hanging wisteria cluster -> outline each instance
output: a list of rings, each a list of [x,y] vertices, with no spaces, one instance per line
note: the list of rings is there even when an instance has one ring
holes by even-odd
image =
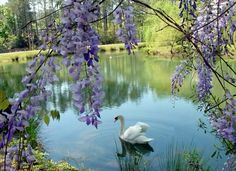
[[[1,170],[17,170],[21,167],[22,161],[30,163],[34,161],[32,150],[29,144],[25,146],[25,140],[27,136],[25,133],[25,129],[29,124],[30,119],[36,116],[36,114],[42,112],[42,102],[48,100],[51,94],[50,90],[47,90],[47,85],[51,84],[58,80],[56,73],[61,69],[60,65],[65,65],[68,69],[69,74],[75,81],[71,88],[73,95],[74,104],[78,109],[81,116],[81,120],[86,121],[87,125],[91,124],[97,127],[100,122],[97,118],[100,118],[100,110],[103,96],[102,87],[102,77],[100,73],[98,63],[99,59],[98,54],[98,47],[99,41],[98,36],[90,23],[98,18],[99,12],[99,5],[90,1],[84,1],[83,3],[70,0],[64,3],[64,5],[69,7],[63,10],[63,16],[60,23],[53,22],[49,24],[48,28],[42,33],[42,39],[44,43],[40,47],[42,51],[47,51],[47,53],[41,53],[32,60],[28,65],[26,69],[27,75],[22,79],[25,89],[20,92],[15,94],[14,98],[10,99],[11,108],[4,112],[2,112],[5,117],[1,117],[1,136],[0,148],[4,150],[5,156],[4,165],[1,165]],[[16,134],[23,135],[18,145],[10,145],[10,143]],[[58,61],[52,54],[59,54],[63,56],[62,64]],[[18,168],[14,167],[14,163],[18,163]]]
[[[101,122],[97,119],[100,118],[100,110],[102,102],[103,95],[102,88],[102,77],[100,74],[99,67],[98,63],[99,59],[98,53],[99,49],[98,47],[99,41],[98,35],[92,27],[91,22],[98,19],[99,13],[99,8],[98,4],[91,1],[85,1],[82,3],[71,1],[66,1],[64,5],[71,5],[72,7],[64,10],[64,15],[62,18],[62,22],[63,26],[61,39],[58,47],[58,51],[63,57],[63,64],[68,68],[70,76],[75,80],[75,84],[72,85],[71,88],[73,95],[74,104],[78,109],[80,113],[85,115],[81,117],[81,120],[86,122],[89,126],[90,123],[96,127]]]
[[[216,59],[227,53],[229,45],[233,45],[234,43],[233,39],[233,35],[236,29],[235,28],[236,21],[232,18],[235,14],[235,7],[233,6],[235,2],[231,0],[226,1],[208,5],[205,10],[209,12],[210,10],[214,12],[214,15],[209,16],[209,14],[204,18],[199,19],[202,24],[197,26],[200,28],[197,32],[198,36],[197,38],[201,41],[205,41],[208,45],[207,49],[205,44],[201,48],[207,50],[206,56],[205,58],[209,60],[210,65],[213,66]],[[236,131],[234,126],[235,124],[235,111],[236,111],[234,107],[235,103],[235,99],[228,90],[225,90],[225,98],[227,99],[226,104],[221,117],[220,117],[215,120],[215,118],[211,118],[214,122],[213,126],[216,128],[218,134],[230,141],[235,143],[236,135]],[[228,82],[234,84],[233,78],[226,72],[221,73],[227,83]],[[207,24],[208,20],[212,20],[220,15],[219,19],[209,24],[207,27],[201,28],[203,24]],[[234,77],[235,79],[235,74]]]
[[[180,1],[180,2],[181,15],[186,10],[187,12],[191,11],[189,5],[193,9],[197,10],[197,15],[192,15],[192,20],[193,26],[191,27],[190,34],[186,35],[187,40],[192,44],[192,48],[195,48],[196,53],[193,53],[194,58],[193,67],[191,67],[196,69],[198,78],[197,80],[196,91],[199,101],[204,102],[207,98],[214,97],[212,90],[213,85],[212,81],[214,76],[221,86],[225,93],[225,96],[219,104],[209,108],[211,109],[220,108],[216,113],[215,109],[213,113],[209,110],[210,121],[217,134],[220,137],[225,139],[233,143],[236,143],[236,110],[235,106],[236,104],[235,95],[232,94],[225,85],[231,86],[236,89],[235,79],[236,77],[236,73],[224,59],[223,56],[228,54],[230,45],[234,45],[233,36],[236,30],[235,9],[235,1],[231,0],[222,1],[218,0],[210,1],[201,1],[197,9],[195,1]],[[172,78],[172,92],[174,93],[177,88],[181,87],[183,80],[189,72],[186,72],[186,65],[182,64],[176,68],[176,71]],[[223,70],[221,65],[219,68],[217,62],[228,67],[227,71]]]
[[[224,164],[224,168],[223,166],[222,171],[227,171],[228,170],[232,171],[236,170],[236,155],[234,154],[230,156],[229,156],[227,160]]]
[[[233,34],[235,31],[235,22],[233,18],[235,7],[229,8],[232,4],[233,1],[223,2],[218,3],[213,1],[214,2],[207,2],[201,10],[194,24],[193,30],[193,34],[195,41],[199,46],[202,53],[202,57],[200,57],[197,68],[199,80],[197,87],[200,100],[208,95],[209,95],[212,85],[212,76],[213,68],[215,68],[215,63],[218,58],[226,54],[228,46],[234,43],[232,40]],[[218,77],[221,75],[217,74],[216,76]],[[228,9],[230,11],[224,12]],[[226,14],[221,14],[225,12],[225,13]],[[223,34],[227,33],[227,35]]]
[[[224,108],[223,109],[223,113],[221,116],[217,117],[216,118],[213,114],[211,118],[212,125],[216,128],[217,132],[217,134],[226,139],[234,143],[236,143],[236,131],[235,127],[236,119],[236,100],[227,89],[226,96],[227,100],[228,99]]]
[[[182,23],[183,26],[191,26],[184,31],[183,30],[185,40],[190,44],[192,55],[188,57],[191,62],[186,62],[186,58],[179,66],[177,66],[172,78],[172,93],[176,95],[176,91],[183,85],[183,81],[192,70],[197,73],[196,90],[197,97],[200,103],[204,104],[209,120],[212,126],[213,130],[226,146],[226,152],[231,153],[231,157],[227,160],[223,169],[235,170],[236,138],[236,94],[234,94],[236,89],[236,73],[224,58],[225,55],[230,55],[230,48],[235,45],[234,35],[236,30],[236,22],[235,18],[236,10],[236,2],[233,0],[227,0],[223,1],[219,0],[205,1],[199,1],[196,7],[196,1],[186,0],[180,0],[180,16],[183,18]],[[225,94],[218,100],[215,96],[212,90],[213,86],[213,76],[216,80]],[[188,66],[192,64],[192,68]]]
[[[39,113],[47,113],[47,111],[41,107],[43,101],[47,101],[52,92],[45,87],[59,80],[56,74],[62,68],[61,65],[65,66],[68,70],[69,75],[73,78],[74,82],[71,86],[72,96],[74,102],[74,106],[78,109],[80,116],[79,120],[86,122],[87,125],[94,125],[97,129],[99,122],[102,101],[104,95],[102,88],[102,77],[100,73],[98,64],[99,60],[98,51],[99,38],[91,23],[97,20],[100,14],[99,4],[88,0],[81,1],[73,0],[66,0],[64,3],[63,14],[60,23],[53,20],[41,34],[43,43],[40,47],[40,52],[33,60],[29,62],[26,68],[27,75],[22,80],[25,89],[20,92],[15,94],[13,98],[9,100],[10,106],[7,110],[3,111],[0,122],[1,134],[0,148],[4,150],[5,155],[4,164],[0,166],[2,170],[17,170],[22,167],[23,162],[31,163],[35,160],[30,144],[26,145],[27,134],[25,130],[29,125],[29,121]],[[133,10],[130,6],[123,10],[119,7],[115,12],[117,21],[118,17],[122,22],[116,23],[124,26],[118,33],[119,37],[124,44],[129,54],[137,43],[135,26],[133,22]],[[9,144],[15,135],[21,135],[20,140],[18,144]],[[54,54],[63,56],[63,60],[57,60],[58,57],[54,57]],[[18,163],[16,167],[13,163]]]
[[[197,4],[196,6],[197,0],[180,0],[179,6],[180,10],[180,12],[179,16],[185,19],[186,19],[190,16],[187,15],[189,15],[193,17],[197,16],[195,14],[197,6]]]
[[[138,40],[136,36],[137,33],[136,28],[134,23],[133,12],[133,7],[129,6],[125,8],[121,7],[120,7],[115,10],[114,15],[115,16],[114,23],[118,24],[120,27],[120,28],[116,33],[121,42],[122,42],[125,44],[125,48],[127,49],[129,54],[131,53],[132,49],[134,49],[138,44]]]
[[[175,94],[177,90],[178,93],[180,87],[182,87],[185,77],[190,73],[190,69],[187,67],[188,63],[185,59],[184,61],[182,61],[180,65],[177,66],[175,72],[172,76],[171,81],[172,79],[171,86],[172,94]]]

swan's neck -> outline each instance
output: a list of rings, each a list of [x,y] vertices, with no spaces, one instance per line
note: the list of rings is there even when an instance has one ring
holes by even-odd
[[[121,136],[124,132],[124,118],[122,116],[120,119],[120,125],[121,123],[120,128],[120,134]]]

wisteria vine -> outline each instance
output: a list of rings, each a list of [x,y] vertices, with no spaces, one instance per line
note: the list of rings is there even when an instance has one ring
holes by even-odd
[[[184,1],[180,1],[180,10],[181,8],[180,16],[187,18],[193,26],[185,32],[186,40],[190,43],[192,48],[194,49],[191,58],[193,59],[191,70],[195,69],[197,73],[196,93],[199,101],[206,104],[208,102],[205,109],[209,117],[209,119],[214,131],[218,137],[228,144],[227,150],[235,156],[236,150],[236,105],[236,96],[232,90],[236,88],[235,80],[236,76],[235,72],[223,56],[230,55],[230,48],[235,45],[234,35],[236,30],[235,9],[236,4],[234,0],[219,1],[221,0],[201,1],[198,3],[198,7],[191,1]],[[175,93],[176,88],[180,88],[187,74],[191,73],[188,67],[182,63],[176,68],[176,72],[172,78],[172,92]],[[224,96],[221,100],[217,100],[212,90],[213,86],[213,76],[216,79],[224,92]],[[187,14],[184,16],[183,13],[188,13],[192,14],[189,19]],[[226,66],[227,69],[223,69],[223,65]],[[195,12],[192,11],[194,8]]]

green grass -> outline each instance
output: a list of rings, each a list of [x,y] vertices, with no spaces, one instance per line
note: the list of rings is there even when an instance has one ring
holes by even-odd
[[[125,49],[124,44],[120,43],[118,44],[113,44],[101,45],[99,46],[100,50],[100,52],[113,52],[118,51],[118,52],[126,50]],[[144,48],[146,47],[146,43],[139,43],[138,47],[136,48],[139,49]]]
[[[7,62],[21,61],[25,61],[29,59],[31,59],[38,54],[39,50],[32,50],[30,51],[21,51],[17,52],[3,53],[0,54],[0,63]],[[120,52],[125,50],[124,45],[125,44],[119,43],[121,44],[116,44],[100,45],[99,48],[100,48],[100,52]],[[144,43],[140,43],[138,49],[140,49],[146,47],[146,44]]]
[[[167,58],[169,58],[181,56],[182,55],[177,52],[178,51],[177,48],[179,47],[171,49],[171,46],[169,45],[164,45],[157,42],[153,42],[151,43],[139,43],[138,47],[135,49],[146,51],[144,52],[151,56],[153,56],[151,55]],[[24,51],[5,53],[0,53],[0,63],[9,62],[27,61],[27,60],[31,59],[38,54],[39,50],[32,50],[30,51]],[[121,52],[125,51],[124,44],[120,43],[121,44],[115,44],[101,45],[99,46],[100,50],[101,53],[107,52],[105,53],[117,52]],[[230,57],[225,57],[226,60],[231,60],[229,61],[236,60],[236,51],[234,50],[232,50],[233,54],[234,54],[233,59],[228,58]]]
[[[180,146],[176,144],[172,144],[168,146],[167,147],[165,154],[161,156],[160,160],[158,162],[158,170],[165,171],[211,171],[212,169],[208,166],[207,161],[203,156],[202,152],[193,147],[188,148],[183,146],[183,147]]]
[[[100,45],[99,47],[101,52],[106,52],[119,51],[119,48],[125,46],[122,44],[109,44],[107,45]]]
[[[21,51],[17,52],[3,53],[0,54],[0,62],[11,61],[15,60],[17,58],[20,60],[27,60],[27,58],[31,58],[36,55],[38,54],[39,50],[34,50],[30,51]]]

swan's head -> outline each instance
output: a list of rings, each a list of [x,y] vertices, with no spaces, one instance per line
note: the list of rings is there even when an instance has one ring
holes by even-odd
[[[116,122],[118,120],[123,120],[124,119],[122,115],[119,115],[114,118],[114,122]]]

